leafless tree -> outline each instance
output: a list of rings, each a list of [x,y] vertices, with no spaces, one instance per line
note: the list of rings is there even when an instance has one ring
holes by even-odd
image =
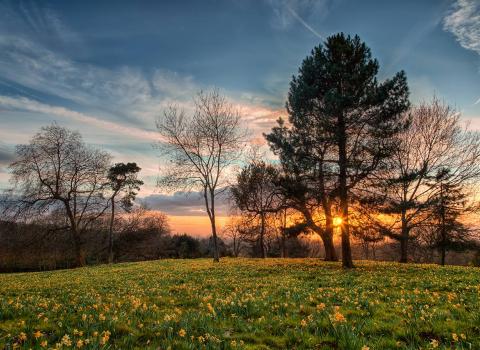
[[[224,228],[222,234],[223,238],[230,244],[232,251],[233,257],[238,257],[242,251],[244,243],[242,234],[241,229],[241,218],[232,216],[227,223]]]
[[[480,177],[480,135],[462,127],[459,114],[447,105],[435,98],[431,103],[423,103],[403,115],[404,119],[411,123],[410,127],[398,136],[398,147],[392,157],[388,159],[387,170],[383,175],[387,177],[383,182],[382,194],[385,198],[382,214],[388,214],[388,219],[378,223],[380,227],[387,236],[400,242],[401,252],[400,262],[408,262],[408,242],[413,238],[412,234],[424,225],[431,213],[432,203],[441,187],[429,185],[429,180],[435,177],[437,173],[443,169],[450,169],[449,180],[451,184],[460,185],[473,184]]]
[[[157,127],[161,138],[158,145],[163,155],[170,160],[169,166],[161,176],[158,183],[161,188],[168,189],[175,189],[200,190],[204,198],[206,211],[210,220],[213,240],[213,261],[219,261],[217,236],[215,202],[216,196],[222,191],[226,189],[226,176],[229,170],[238,160],[242,152],[242,147],[245,137],[241,124],[239,111],[215,90],[208,92],[199,92],[194,100],[195,110],[192,115],[188,115],[185,111],[176,106],[170,106],[157,121]]]
[[[84,246],[82,235],[96,219],[104,213],[108,206],[103,196],[103,191],[110,160],[110,154],[86,146],[78,132],[71,131],[55,124],[41,129],[31,140],[29,144],[20,145],[16,146],[16,159],[10,166],[13,188],[9,191],[11,195],[5,211],[17,219],[21,218],[28,220],[38,215],[47,214],[55,210],[61,210],[65,216],[65,228],[70,230],[75,252],[77,266],[84,266],[86,262]]]

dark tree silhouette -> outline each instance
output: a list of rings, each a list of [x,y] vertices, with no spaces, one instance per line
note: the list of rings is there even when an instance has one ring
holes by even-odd
[[[408,89],[404,72],[397,73],[394,77],[378,84],[376,77],[379,67],[378,62],[371,57],[370,49],[356,36],[352,38],[342,33],[328,37],[324,44],[314,48],[311,54],[303,62],[299,70],[299,74],[292,79],[287,104],[290,126],[287,133],[273,132],[267,138],[275,152],[288,159],[292,158],[290,154],[296,154],[301,163],[298,168],[308,166],[316,169],[318,184],[326,183],[320,179],[335,180],[335,186],[318,191],[324,199],[338,198],[341,217],[342,257],[343,267],[353,267],[350,244],[349,221],[349,212],[350,192],[376,170],[382,160],[390,156],[393,148],[392,138],[404,127],[399,116],[408,106]]]
[[[275,184],[278,178],[278,171],[274,166],[267,164],[263,161],[253,161],[243,168],[237,178],[237,183],[230,188],[233,199],[240,210],[247,213],[255,218],[258,217],[260,221],[258,236],[261,253],[261,258],[266,258],[265,236],[266,232],[267,216],[275,213],[279,211],[283,205],[283,201],[279,190]]]
[[[109,233],[108,262],[112,263],[114,258],[113,253],[113,229],[115,217],[115,208],[118,201],[122,209],[126,211],[129,211],[133,205],[136,196],[143,182],[137,178],[138,172],[141,170],[136,163],[117,163],[109,169],[107,177],[109,186],[111,191],[111,194],[109,199],[111,211],[109,227]]]
[[[86,265],[83,234],[95,220],[101,216],[107,208],[106,202],[103,195],[110,158],[109,154],[86,146],[79,133],[54,124],[43,128],[31,140],[29,144],[16,146],[16,159],[10,166],[14,188],[10,191],[13,196],[7,208],[8,212],[16,218],[23,217],[29,219],[37,215],[41,215],[56,210],[60,210],[64,213],[66,220],[66,228],[70,230],[75,250],[77,267]]]
[[[460,251],[470,249],[477,249],[480,245],[473,237],[473,232],[461,219],[467,215],[478,211],[478,205],[471,203],[470,197],[463,184],[455,181],[455,178],[448,169],[440,169],[430,185],[436,188],[435,194],[431,199],[431,214],[429,221],[433,228],[430,232],[432,236],[429,241],[431,244],[430,248],[436,249],[440,254],[440,264],[445,266],[446,254],[449,250]]]
[[[449,182],[463,185],[467,185],[477,180],[480,175],[480,134],[464,130],[460,123],[459,114],[447,105],[435,98],[430,102],[421,104],[412,108],[406,113],[402,117],[409,127],[395,137],[397,146],[392,156],[385,161],[386,166],[383,173],[378,176],[371,185],[370,190],[378,189],[377,198],[381,198],[381,203],[378,207],[380,213],[387,215],[391,218],[392,222],[377,222],[378,226],[386,236],[400,242],[400,262],[408,263],[409,242],[416,238],[430,217],[433,203],[438,195],[439,186],[432,186],[431,181],[437,174],[445,169],[449,169]]]

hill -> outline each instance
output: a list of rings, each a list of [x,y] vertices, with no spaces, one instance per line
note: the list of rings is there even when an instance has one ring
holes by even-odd
[[[196,260],[166,260],[36,273],[0,274],[0,349],[20,348],[25,349],[59,348],[182,349],[397,349],[437,348],[480,349],[480,269],[465,267],[442,267],[431,265],[403,265],[392,263],[357,262],[357,269],[345,272],[338,263],[327,263],[312,259],[225,259],[214,265],[209,258]]]

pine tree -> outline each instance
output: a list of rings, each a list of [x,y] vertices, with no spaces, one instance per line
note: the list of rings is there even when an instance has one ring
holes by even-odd
[[[440,264],[445,266],[446,254],[450,250],[461,251],[471,248],[475,248],[477,244],[471,237],[471,230],[462,222],[461,218],[465,215],[475,210],[475,206],[469,204],[469,197],[462,185],[454,181],[448,169],[445,168],[438,171],[431,186],[437,189],[431,200],[431,215],[430,222],[433,227],[431,240],[431,248],[436,249],[440,255]]]
[[[291,161],[300,162],[296,168],[310,170],[309,174],[316,174],[314,190],[317,197],[321,197],[320,202],[327,201],[330,207],[334,198],[338,199],[342,220],[341,230],[342,242],[342,261],[344,267],[353,267],[350,244],[349,215],[350,194],[352,190],[376,170],[383,159],[390,155],[394,145],[391,139],[404,128],[398,115],[409,107],[408,90],[404,71],[379,84],[376,77],[379,69],[378,62],[372,58],[370,50],[357,36],[351,37],[341,33],[329,37],[324,44],[314,48],[311,54],[302,63],[298,75],[293,77],[288,96],[287,108],[290,125],[287,132],[276,129],[266,137],[272,148],[284,163]]]

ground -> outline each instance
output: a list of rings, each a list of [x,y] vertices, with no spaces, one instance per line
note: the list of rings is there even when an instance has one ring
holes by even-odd
[[[51,272],[0,275],[0,349],[84,348],[94,349],[329,349],[480,349],[480,269],[471,267],[442,267],[431,265],[404,265],[393,263],[356,262],[357,268],[345,272],[338,263],[327,263],[314,259],[224,259],[215,265],[210,259],[193,260],[169,260],[101,266]]]

